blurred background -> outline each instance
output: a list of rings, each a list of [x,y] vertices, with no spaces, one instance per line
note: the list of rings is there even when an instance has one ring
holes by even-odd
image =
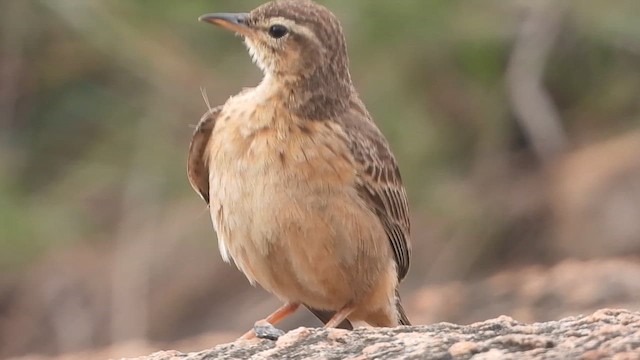
[[[323,0],[343,21],[348,41],[353,79],[371,113],[389,140],[401,166],[412,208],[413,265],[401,290],[409,316],[416,325],[444,321],[466,324],[505,314],[521,321],[542,321],[616,306],[640,311],[640,25],[640,2],[633,0],[464,1],[460,0],[349,1]],[[0,358],[64,356],[81,359],[140,355],[162,348],[196,350],[234,339],[279,305],[274,297],[250,286],[236,268],[221,261],[206,206],[190,187],[185,174],[187,149],[193,128],[206,108],[199,89],[205,87],[214,106],[245,87],[257,84],[261,77],[238,38],[195,19],[205,12],[248,11],[262,2],[254,0],[109,0],[1,0],[0,5]],[[302,311],[281,327],[320,326],[310,315]]]

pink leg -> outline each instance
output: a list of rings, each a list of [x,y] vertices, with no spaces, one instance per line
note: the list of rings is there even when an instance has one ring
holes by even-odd
[[[335,313],[333,317],[325,324],[324,328],[335,328],[350,315],[355,309],[354,307],[350,306],[346,306],[342,308],[342,309]]]
[[[275,311],[266,318],[258,322],[266,322],[270,324],[274,325],[278,323],[296,311],[300,305],[299,303],[287,303]],[[248,340],[256,337],[255,331],[252,329],[243,335],[240,339]]]

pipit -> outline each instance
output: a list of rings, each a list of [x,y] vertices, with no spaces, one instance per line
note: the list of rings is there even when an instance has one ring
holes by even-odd
[[[408,201],[396,161],[385,138],[375,124],[352,84],[343,30],[336,16],[326,8],[308,0],[277,0],[260,6],[249,13],[216,13],[203,15],[198,19],[232,31],[242,36],[254,61],[265,75],[257,87],[246,89],[228,99],[224,105],[209,110],[200,120],[189,148],[188,173],[190,183],[208,204],[222,257],[227,263],[232,259],[252,284],[256,283],[282,300],[285,304],[259,323],[275,324],[294,312],[302,303],[329,327],[352,328],[351,321],[363,321],[373,326],[389,327],[409,324],[396,289],[408,272],[410,256]],[[256,335],[252,329],[242,337],[251,338]]]

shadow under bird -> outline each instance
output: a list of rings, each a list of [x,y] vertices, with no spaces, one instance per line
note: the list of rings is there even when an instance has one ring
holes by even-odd
[[[199,20],[217,25],[242,36],[252,58],[265,75],[258,87],[246,89],[228,99],[224,105],[210,109],[199,122],[189,149],[188,172],[190,183],[208,204],[223,259],[228,262],[232,259],[252,284],[257,283],[283,301],[285,305],[255,324],[274,325],[304,305],[329,327],[352,328],[351,321],[363,321],[373,326],[390,327],[410,324],[403,310],[397,288],[409,269],[410,253],[408,201],[397,164],[387,142],[361,101],[351,81],[345,40],[340,22],[328,9],[309,0],[277,0],[263,5],[248,13],[217,13],[202,15]],[[253,338],[257,334],[251,329],[242,338]]]

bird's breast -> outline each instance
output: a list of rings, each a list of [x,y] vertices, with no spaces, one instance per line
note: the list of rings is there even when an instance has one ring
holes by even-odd
[[[316,122],[298,119],[277,105],[268,103],[250,104],[241,101],[229,103],[222,111],[209,143],[209,163],[211,171],[211,179],[241,185],[260,184],[262,188],[285,187],[292,190],[301,189],[307,191],[352,185],[355,179],[355,170],[349,149],[338,125],[330,122]],[[249,188],[237,192],[247,195],[259,195],[259,189]]]
[[[245,250],[265,255],[275,241],[283,239],[283,232],[298,227],[305,227],[309,217],[328,211],[333,197],[350,197],[354,195],[355,172],[348,148],[339,135],[339,129],[328,123],[307,123],[291,117],[287,112],[275,106],[259,107],[240,106],[232,102],[222,110],[209,144],[209,175],[212,218],[221,243],[221,251],[228,252],[235,260]]]
[[[353,159],[340,127],[329,121],[309,122],[294,118],[275,104],[264,109],[228,106],[222,110],[209,144],[210,194],[211,213],[223,257],[233,260],[250,281],[258,283],[269,291],[285,299],[316,305],[320,308],[338,309],[347,302],[354,300],[354,293],[367,293],[382,269],[392,262],[382,226],[376,216],[360,199],[355,188],[356,172]]]

